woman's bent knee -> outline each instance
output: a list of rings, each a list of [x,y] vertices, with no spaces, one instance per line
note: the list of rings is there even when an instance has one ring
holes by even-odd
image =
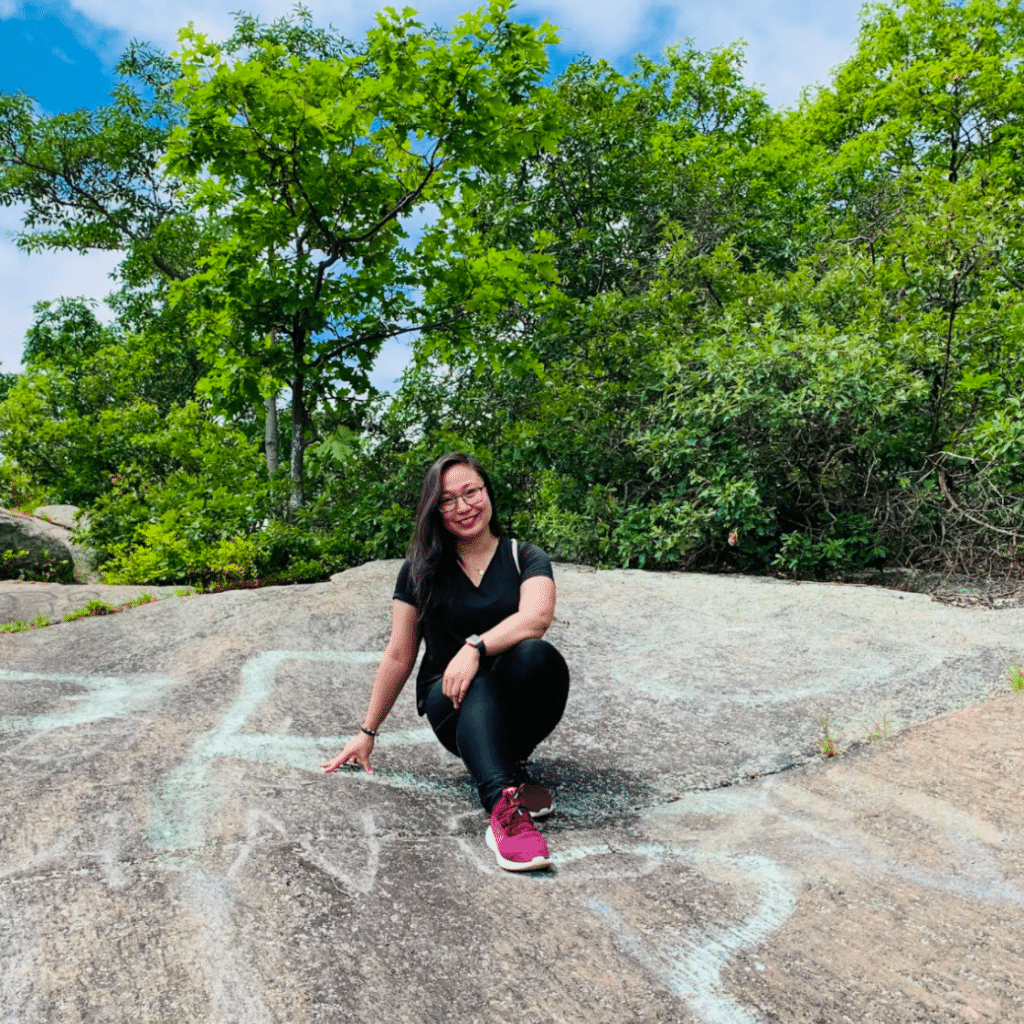
[[[545,693],[567,695],[569,686],[569,670],[560,652],[549,642],[543,639],[531,638],[521,642],[500,656],[495,667],[497,677],[517,687],[525,686],[538,687]]]
[[[527,671],[533,671],[546,669],[568,677],[568,668],[560,652],[547,640],[540,638],[530,638],[520,642],[500,656],[502,664],[511,663]]]

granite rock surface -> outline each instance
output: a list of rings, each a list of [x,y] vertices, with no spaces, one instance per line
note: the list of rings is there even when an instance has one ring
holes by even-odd
[[[375,752],[376,775],[318,770],[358,725],[386,636],[397,561],[359,566],[333,583],[170,598],[114,615],[0,636],[0,1022],[358,1022],[641,1021],[746,1024],[855,1021],[894,1024],[1024,1020],[1024,753],[1024,695],[1008,689],[1007,668],[1023,654],[1024,611],[955,608],[885,589],[556,566],[559,604],[549,637],[568,658],[573,684],[564,722],[536,754],[535,774],[555,791],[556,811],[543,827],[556,863],[551,871],[525,876],[502,873],[482,841],[486,821],[461,763],[437,744],[405,692],[387,722]],[[845,755],[821,759],[822,721]]]

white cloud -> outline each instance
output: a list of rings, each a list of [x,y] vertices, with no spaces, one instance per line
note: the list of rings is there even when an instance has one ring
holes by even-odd
[[[584,52],[609,59],[633,53],[650,34],[652,23],[666,5],[653,2],[626,4],[618,0],[595,0],[585,5],[573,0],[549,0],[543,3],[529,1],[516,8],[516,13],[538,19],[545,18],[556,26],[563,45],[573,51]]]
[[[192,21],[196,30],[218,39],[227,37],[233,29],[234,19],[229,11],[242,9],[266,22],[292,13],[294,4],[277,0],[250,0],[240,5],[211,3],[206,0],[187,0],[182,5],[145,0],[126,5],[120,0],[71,0],[71,6],[88,18],[106,27],[120,31],[125,37],[150,41],[168,50],[176,48],[178,31]],[[322,25],[330,23],[344,35],[354,38],[361,36],[373,24],[376,8],[363,4],[342,0],[312,1],[305,5],[311,9],[316,23]],[[435,0],[429,3],[413,2],[425,22],[448,25],[473,3]],[[9,3],[13,0],[0,0],[0,3]]]
[[[126,4],[119,0],[68,0],[70,7],[91,22],[73,27],[81,42],[96,51],[111,68],[131,39],[152,43],[166,52],[178,50],[178,32],[191,22],[196,31],[218,40],[228,38],[236,23],[231,11],[243,10],[267,22],[293,14],[293,0],[245,0],[240,4],[207,0],[186,0],[181,4],[169,4],[147,0]],[[388,5],[396,7],[413,6],[423,24],[450,27],[461,14],[480,6],[483,0],[413,0],[399,4],[388,0],[379,0],[376,6],[351,0],[306,0],[304,6],[311,10],[315,24],[322,26],[331,25],[344,36],[357,41],[374,25],[377,11]],[[515,16],[527,17],[531,11],[516,7]],[[0,0],[0,5],[16,5],[19,0]]]
[[[810,26],[803,30],[788,32],[784,38],[772,41],[774,45],[760,45],[748,48],[747,80],[767,86],[768,98],[774,105],[796,106],[803,88],[817,84],[824,85],[830,80],[830,72],[852,54],[848,43],[829,35],[817,27]]]
[[[46,252],[29,255],[17,250],[8,233],[19,226],[19,212],[14,209],[2,209],[0,213],[0,372],[16,372],[20,370],[25,334],[33,321],[32,306],[39,301],[80,295],[101,300],[114,289],[114,285],[109,276],[122,258],[116,253],[97,253],[84,256],[61,252],[56,253]],[[97,311],[102,320],[109,318],[109,311],[102,303]]]
[[[21,11],[21,4],[16,0],[0,0],[0,20],[7,20],[15,17],[19,15]]]
[[[619,63],[641,49],[652,55],[678,40],[692,37],[701,49],[747,39],[748,77],[765,85],[773,103],[794,103],[802,86],[826,80],[830,69],[852,52],[861,0],[837,0],[832,5],[813,4],[808,0],[746,0],[733,4],[647,0],[627,5],[618,0],[595,0],[585,5],[575,0],[521,0],[513,15],[535,21],[547,18],[559,28],[563,51],[587,53]],[[178,30],[191,20],[198,31],[224,39],[233,29],[232,4],[195,0],[176,5],[147,0],[125,5],[121,0],[70,0],[71,6],[98,25],[114,31],[123,42],[131,38],[148,40],[168,50],[176,48]],[[373,23],[377,7],[348,0],[307,0],[317,24],[329,23],[350,38],[360,38]],[[479,6],[478,0],[411,0],[423,22],[450,26],[463,11]],[[292,4],[286,0],[250,0],[239,6],[266,21],[291,13]],[[17,6],[17,0],[0,0],[0,11]],[[109,46],[115,42],[108,34],[104,42]]]
[[[742,4],[679,7],[677,17],[665,32],[666,42],[692,37],[699,48],[706,49],[743,39],[746,44],[745,79],[765,87],[770,101],[775,105],[794,105],[802,87],[827,82],[831,69],[852,54],[857,33],[860,4],[847,0],[829,5],[813,6],[804,0],[768,0],[762,4],[748,1]]]
[[[398,380],[402,372],[412,359],[412,349],[408,342],[398,339],[390,339],[385,342],[369,376],[372,384],[380,390],[394,392],[398,385]]]

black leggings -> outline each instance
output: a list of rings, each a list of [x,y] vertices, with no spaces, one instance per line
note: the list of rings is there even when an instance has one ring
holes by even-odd
[[[536,745],[549,735],[562,716],[568,695],[569,672],[561,653],[544,639],[527,639],[502,653],[487,670],[474,678],[459,709],[442,692],[443,681],[439,680],[432,685],[425,698],[425,713],[439,740],[451,752],[462,758],[476,783],[483,807],[489,813],[502,794],[503,789],[514,784],[514,765],[529,757]]]

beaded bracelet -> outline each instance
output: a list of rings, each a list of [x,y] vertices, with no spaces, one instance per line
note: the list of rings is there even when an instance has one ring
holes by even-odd
[[[360,730],[364,733],[372,737],[373,738],[377,738],[378,732],[367,728],[364,726],[360,726]]]

